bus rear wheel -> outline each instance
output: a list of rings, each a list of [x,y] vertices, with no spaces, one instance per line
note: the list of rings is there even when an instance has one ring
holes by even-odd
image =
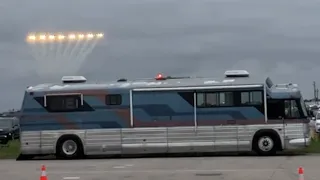
[[[276,154],[277,148],[277,141],[275,137],[271,135],[267,134],[264,134],[254,139],[253,146],[254,151],[259,155],[265,156],[274,155]]]
[[[58,158],[73,159],[80,158],[83,154],[83,149],[81,141],[77,138],[70,136],[72,137],[70,137],[67,136],[60,139],[57,144],[57,150],[56,154]]]

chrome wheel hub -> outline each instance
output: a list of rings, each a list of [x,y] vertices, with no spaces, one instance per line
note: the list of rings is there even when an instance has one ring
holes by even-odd
[[[272,139],[271,138],[267,136],[264,136],[260,138],[258,142],[259,149],[265,152],[272,150],[273,146],[274,148],[274,143]]]
[[[74,155],[72,154],[76,153],[77,149],[77,145],[75,141],[71,140],[68,140],[64,142],[62,148],[62,149],[64,153],[64,154],[69,155]]]

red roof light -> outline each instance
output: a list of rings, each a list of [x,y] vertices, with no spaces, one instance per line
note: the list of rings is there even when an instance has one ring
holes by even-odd
[[[165,80],[165,77],[160,73],[158,74],[157,75],[155,79],[158,80]]]

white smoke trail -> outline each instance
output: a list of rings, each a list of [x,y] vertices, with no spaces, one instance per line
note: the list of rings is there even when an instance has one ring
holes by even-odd
[[[42,74],[47,72],[48,70],[49,69],[45,66],[48,66],[47,61],[48,57],[47,59],[47,46],[45,42],[41,42],[38,44],[39,52],[39,57],[38,68]]]
[[[51,60],[55,58],[55,54],[54,51],[55,47],[55,43],[53,42],[48,42],[49,46],[48,44],[49,48],[49,49],[47,53],[47,57]]]
[[[64,49],[62,53],[61,54],[60,58],[58,59],[56,64],[58,65],[56,66],[61,67],[58,70],[58,72],[63,73],[65,73],[68,69],[70,65],[69,65],[70,63],[68,57],[69,59],[70,49],[71,49],[73,44],[73,40],[69,39],[65,42],[63,49]]]
[[[39,43],[41,44],[41,51],[42,55],[40,55],[44,58],[48,57],[47,56],[47,43],[43,42]]]
[[[97,44],[98,43],[98,39],[94,39],[96,40],[93,40],[92,44],[90,44],[88,48],[85,49],[83,53],[82,53],[80,57],[77,58],[78,63],[79,65],[75,67],[77,68],[73,70],[76,71],[80,69],[82,64],[83,64],[87,57],[93,50]],[[81,53],[80,51],[79,55]]]
[[[53,53],[55,48],[55,44],[57,43],[53,42],[50,42],[48,43],[49,45],[49,51],[50,53],[48,54],[52,55],[56,53]]]
[[[58,43],[55,44],[55,53],[53,59],[51,60],[51,64],[52,63],[57,66],[62,64],[60,63],[62,62],[61,60],[62,58],[61,49],[63,49],[63,46],[64,44],[62,40],[59,40]],[[61,69],[62,69],[65,68],[60,66],[60,70]],[[55,67],[55,68],[59,68],[59,67]]]
[[[49,64],[44,64],[44,65],[48,70],[52,72],[56,67],[53,68],[52,65],[54,64],[53,59],[54,61],[54,42],[49,42],[51,41],[47,42],[47,47],[48,47],[47,51],[47,55],[45,61]]]
[[[75,54],[73,61],[73,63],[71,63],[75,66],[72,67],[73,72],[81,67],[82,63],[81,65],[81,58],[82,58],[84,53],[90,44],[88,44],[92,41],[91,39],[87,39],[82,45],[80,49],[79,47],[79,51]]]
[[[40,48],[37,48],[37,44],[35,43],[30,43],[31,51],[32,56],[34,57],[36,61],[40,61],[41,59],[41,53],[37,50]]]
[[[63,53],[62,56],[64,59],[66,58],[68,53],[69,53],[72,43],[72,40],[68,40],[67,43],[66,48],[65,48]]]
[[[37,63],[36,64],[38,70],[38,74],[43,74],[43,68],[44,62],[41,50],[41,44],[39,47],[39,44],[33,42],[32,41],[29,45],[31,49],[31,53],[34,58],[35,59]]]
[[[74,58],[74,56],[81,43],[82,40],[80,39],[79,38],[76,42],[75,46],[73,47],[69,55],[69,60],[73,58]]]
[[[59,41],[58,45],[56,49],[55,59],[60,59],[62,55],[61,54],[61,50],[63,46],[63,41]]]
[[[82,44],[82,40],[80,39],[78,39],[73,47],[70,52],[67,59],[68,59],[68,69],[72,69],[75,66],[80,66],[77,64],[71,62],[74,62],[75,61],[77,54],[78,49],[80,49],[79,46],[81,47],[80,45]]]

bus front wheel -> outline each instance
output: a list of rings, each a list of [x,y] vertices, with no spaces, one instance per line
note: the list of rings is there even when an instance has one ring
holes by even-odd
[[[57,149],[56,154],[58,158],[73,159],[80,158],[83,154],[83,149],[81,141],[78,137],[70,136],[66,136],[61,138],[60,138],[57,144]]]
[[[254,137],[253,146],[253,150],[259,155],[267,156],[271,155],[275,155],[277,150],[277,139],[273,136],[269,134],[264,134],[255,138]]]

